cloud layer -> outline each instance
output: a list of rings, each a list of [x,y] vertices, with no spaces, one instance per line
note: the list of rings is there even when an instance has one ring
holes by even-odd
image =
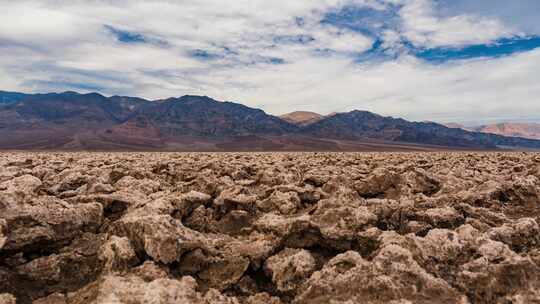
[[[6,11],[0,29],[0,89],[30,92],[75,90],[80,91],[97,91],[107,94],[134,95],[154,99],[187,94],[201,94],[263,108],[270,113],[279,114],[294,110],[310,110],[323,113],[361,109],[418,120],[458,121],[539,120],[533,113],[540,113],[538,73],[540,69],[540,22],[511,16],[512,11],[523,12],[522,4],[495,1],[475,1],[475,7],[461,1],[431,0],[345,0],[275,1],[253,0],[225,1],[210,0],[160,1],[24,1],[1,1]],[[490,10],[482,10],[481,2]]]

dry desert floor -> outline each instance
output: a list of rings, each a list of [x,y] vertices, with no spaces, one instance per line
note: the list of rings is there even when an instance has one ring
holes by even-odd
[[[247,304],[310,303],[540,303],[540,154],[526,153],[200,153],[26,153],[0,153],[0,303],[70,304],[103,303],[149,304],[180,303],[190,304],[233,303]]]

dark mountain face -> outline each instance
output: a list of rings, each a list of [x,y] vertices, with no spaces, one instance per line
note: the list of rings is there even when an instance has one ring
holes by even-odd
[[[132,117],[137,113],[144,108],[152,107],[155,103],[144,99],[134,97],[118,96],[113,96],[107,99],[110,103],[109,110],[114,117],[119,121],[125,121]]]
[[[363,111],[353,111],[346,113],[340,113],[307,126],[302,129],[302,133],[325,138],[336,138],[349,140],[372,139],[379,139],[393,141],[445,146],[454,147],[487,148],[494,148],[498,146],[517,146],[531,148],[540,148],[540,141],[526,139],[522,138],[498,136],[499,135],[471,132],[456,128],[449,128],[439,124],[427,122],[411,122],[401,119],[386,117]]]
[[[262,110],[250,108],[244,105],[228,102],[219,102],[207,97],[193,96],[185,96],[180,98],[171,98],[158,103],[151,107],[144,108],[137,114],[137,118],[143,117],[159,128],[162,134],[169,136],[205,136],[214,137],[258,134],[271,135],[280,135],[297,131],[297,127],[278,118],[267,114]]]
[[[0,91],[0,106],[3,105],[11,104],[19,101],[28,96],[27,94],[14,92]]]
[[[70,126],[70,128],[100,128],[118,123],[126,119],[136,112],[144,104],[150,103],[141,99],[116,97],[108,98],[96,93],[86,94],[80,94],[73,92],[58,93],[25,95],[17,100],[9,103],[0,108],[0,115],[4,112],[4,116],[14,120],[12,125],[16,127],[27,124],[34,126],[38,124],[50,126]]]
[[[39,119],[50,122],[59,123],[64,123],[77,120],[101,122],[113,120],[106,109],[107,100],[104,96],[97,94],[93,94],[81,95],[76,93],[66,92],[68,93],[55,94],[31,95],[8,107],[15,110],[18,114],[24,117]]]

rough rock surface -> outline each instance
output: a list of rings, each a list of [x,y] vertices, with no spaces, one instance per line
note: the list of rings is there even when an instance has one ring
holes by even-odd
[[[0,153],[0,303],[70,304],[141,303],[229,303],[233,304],[342,303],[540,303],[540,155],[532,153],[439,153],[229,153],[225,154],[179,153]]]

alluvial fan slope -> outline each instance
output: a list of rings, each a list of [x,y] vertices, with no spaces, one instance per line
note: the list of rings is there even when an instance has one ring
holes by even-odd
[[[0,153],[0,303],[72,304],[87,303],[298,303],[540,303],[540,198],[540,154],[526,153],[256,153],[204,154],[170,153]]]

